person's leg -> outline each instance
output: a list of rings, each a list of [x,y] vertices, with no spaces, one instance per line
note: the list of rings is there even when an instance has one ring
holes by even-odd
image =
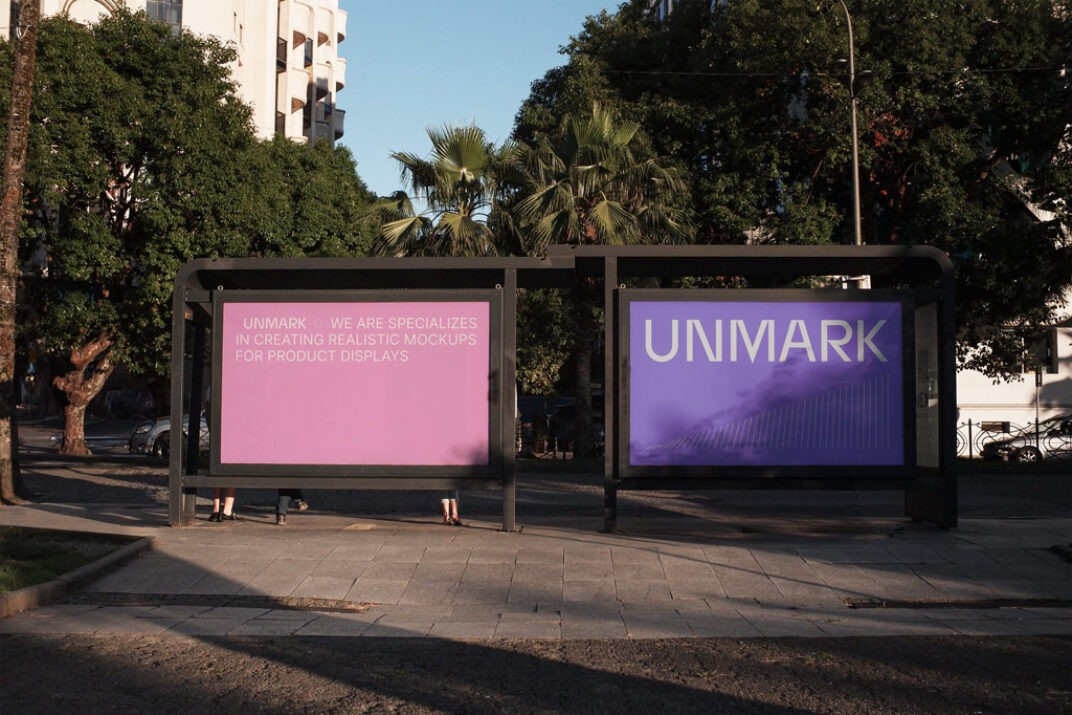
[[[223,501],[221,513],[221,520],[238,521],[242,519],[233,513],[235,500],[236,488],[222,488]]]
[[[278,494],[276,512],[276,521],[277,525],[286,525],[286,518],[291,498],[291,492],[288,490],[279,490]]]
[[[457,490],[452,490],[450,500],[449,498],[450,523],[458,526],[462,525],[459,514],[458,501],[459,503]]]
[[[441,499],[441,503],[443,515],[444,524],[451,524],[451,515],[450,508],[451,500],[445,497]]]
[[[221,520],[221,504],[222,490],[214,487],[213,492],[213,502],[212,513],[210,514],[209,521],[218,522]]]

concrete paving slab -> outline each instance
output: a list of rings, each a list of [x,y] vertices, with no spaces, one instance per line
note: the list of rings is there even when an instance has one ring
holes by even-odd
[[[539,583],[556,582],[560,584],[564,579],[565,567],[563,563],[519,563],[514,568],[512,576],[513,583],[524,582],[535,582]]]
[[[563,585],[561,581],[515,581],[511,584],[507,600],[510,604],[537,604],[541,602],[553,602],[558,603],[563,600]]]
[[[492,637],[499,639],[555,640],[561,640],[562,636],[561,626],[559,622],[550,623],[536,622],[499,622]]]
[[[460,586],[460,580],[413,579],[408,584],[398,600],[399,605],[444,605],[453,603]]]
[[[512,583],[508,580],[500,580],[496,581],[477,579],[469,579],[461,582],[455,592],[451,602],[456,605],[469,604],[492,604],[507,603]]]

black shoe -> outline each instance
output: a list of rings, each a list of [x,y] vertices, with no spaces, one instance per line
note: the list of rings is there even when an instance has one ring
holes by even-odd
[[[220,514],[220,520],[224,522],[239,522],[245,520],[234,513],[229,514]]]
[[[208,522],[221,522],[221,512],[213,512],[208,518]]]

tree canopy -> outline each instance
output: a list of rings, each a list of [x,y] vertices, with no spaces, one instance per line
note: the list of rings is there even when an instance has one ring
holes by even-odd
[[[540,253],[551,243],[579,245],[597,243],[612,245],[639,243],[673,243],[688,237],[690,228],[675,205],[675,195],[685,188],[676,169],[664,167],[656,157],[638,155],[635,149],[638,124],[619,120],[609,111],[597,104],[583,115],[567,114],[553,133],[541,134],[521,154],[525,180],[512,208],[527,237],[526,247],[530,253]]]
[[[809,243],[848,242],[851,232],[850,112],[852,92],[858,101],[863,239],[868,244],[930,244],[947,251],[957,268],[958,336],[965,364],[999,374],[1019,369],[1021,338],[1049,320],[1072,281],[1072,227],[1067,202],[1072,193],[1072,17],[1056,0],[963,0],[938,4],[925,0],[848,0],[855,37],[856,86],[848,87],[846,18],[838,3],[680,0],[661,22],[643,0],[632,0],[614,14],[588,18],[583,31],[564,49],[569,62],[538,81],[516,117],[515,138],[527,142],[587,101],[598,100],[637,122],[656,154],[674,159],[685,176],[699,242]]]
[[[173,277],[184,263],[195,257],[266,255],[351,255],[367,251],[371,238],[359,219],[372,197],[358,177],[349,151],[325,146],[305,147],[283,139],[260,143],[253,135],[249,108],[238,99],[228,71],[235,54],[216,40],[179,31],[122,9],[87,27],[56,16],[41,22],[25,194],[28,209],[23,242],[25,314],[21,326],[24,341],[36,341],[44,352],[69,359],[75,368],[57,382],[74,405],[76,391],[93,392],[91,384],[122,361],[134,372],[158,379],[169,372],[171,294]]]
[[[496,237],[489,223],[500,199],[511,183],[514,172],[514,148],[509,144],[498,147],[488,141],[482,128],[470,125],[427,129],[432,151],[426,156],[402,151],[391,154],[399,163],[402,176],[411,185],[412,195],[400,192],[380,200],[371,212],[379,219],[381,227],[374,246],[375,254],[387,256],[486,256],[498,253]],[[414,208],[414,199],[423,204],[426,210],[418,213]]]

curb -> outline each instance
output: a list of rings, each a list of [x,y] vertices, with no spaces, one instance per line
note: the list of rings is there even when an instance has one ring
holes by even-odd
[[[97,578],[105,571],[120,565],[153,547],[155,539],[151,537],[144,537],[122,547],[94,561],[51,581],[26,587],[18,590],[0,595],[0,619],[45,605],[65,596],[68,592]]]

